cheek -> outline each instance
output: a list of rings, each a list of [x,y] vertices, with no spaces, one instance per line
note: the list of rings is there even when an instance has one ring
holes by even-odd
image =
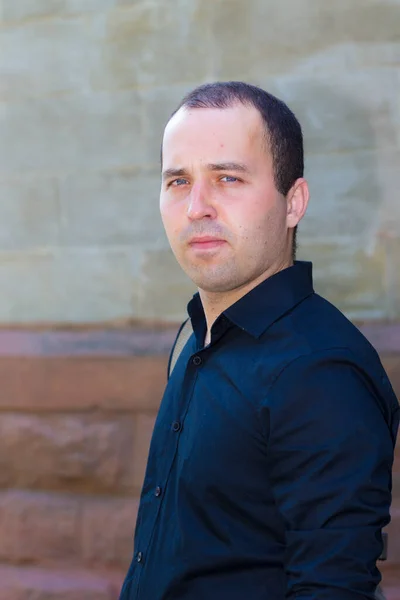
[[[285,226],[286,213],[284,207],[277,203],[271,203],[269,206],[267,201],[264,197],[263,199],[248,204],[239,211],[235,216],[235,228],[240,238],[245,241],[246,245],[250,244],[253,249],[257,247],[260,249],[266,245],[274,244],[275,238],[280,238]]]
[[[286,219],[286,203],[283,198],[272,193],[270,196],[267,195],[260,198],[254,203],[253,210],[253,219],[265,224],[274,224],[278,226],[280,222],[284,223]]]
[[[161,217],[166,234],[171,243],[177,242],[180,234],[183,228],[182,217],[181,211],[176,210],[174,206],[170,204],[170,205],[161,202],[160,207]]]
[[[268,202],[265,198],[257,199],[244,197],[238,206],[235,207],[234,214],[235,221],[241,229],[249,229],[249,230],[262,228],[269,218],[274,209],[274,207],[269,206]]]

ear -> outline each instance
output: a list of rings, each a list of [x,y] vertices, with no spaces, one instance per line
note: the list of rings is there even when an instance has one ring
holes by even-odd
[[[295,228],[304,216],[308,205],[309,197],[309,189],[307,181],[303,178],[298,178],[295,182],[287,195],[287,225],[289,229]]]

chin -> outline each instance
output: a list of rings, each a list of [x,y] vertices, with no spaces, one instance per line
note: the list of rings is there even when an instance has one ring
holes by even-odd
[[[209,293],[224,293],[232,291],[236,286],[236,282],[232,281],[228,281],[221,278],[210,278],[206,277],[192,276],[191,278],[197,287],[202,290]]]
[[[208,282],[204,283],[200,283],[196,284],[199,289],[203,291],[211,294],[212,293],[218,294],[219,293],[225,293],[231,291],[233,288],[230,286],[226,286],[219,284],[211,284]]]
[[[224,293],[229,292],[241,285],[241,283],[239,275],[235,269],[229,268],[229,266],[233,267],[235,265],[230,265],[226,261],[224,265],[215,265],[214,268],[210,265],[209,266],[201,265],[201,267],[191,264],[180,264],[186,274],[198,288],[206,292],[213,293]]]

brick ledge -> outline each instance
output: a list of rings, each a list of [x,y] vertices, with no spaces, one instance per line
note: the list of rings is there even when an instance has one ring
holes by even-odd
[[[10,600],[14,598],[21,598],[21,592],[37,597],[50,597],[62,600],[75,600],[79,597],[89,600],[114,600],[117,596],[121,581],[121,575],[112,574],[106,575],[80,570],[59,569],[38,567],[12,566],[0,565],[0,600]]]
[[[145,324],[132,326],[128,325],[117,328],[106,325],[96,328],[83,326],[70,329],[60,329],[55,325],[48,329],[40,330],[34,327],[0,328],[0,356],[108,356],[159,356],[168,354],[175,339],[179,324],[157,325],[150,326]],[[381,355],[400,354],[400,323],[388,323],[355,323],[375,347]]]

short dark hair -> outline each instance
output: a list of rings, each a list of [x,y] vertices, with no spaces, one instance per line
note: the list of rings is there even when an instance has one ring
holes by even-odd
[[[272,155],[275,185],[279,193],[286,196],[292,186],[298,178],[303,177],[304,171],[304,160],[303,137],[301,126],[294,114],[284,102],[273,95],[258,87],[244,82],[236,81],[203,84],[187,94],[173,113],[171,117],[182,108],[212,108],[223,109],[231,107],[238,103],[256,108],[259,112],[265,126],[268,143]],[[297,226],[293,234],[293,259],[296,254],[296,242]]]

